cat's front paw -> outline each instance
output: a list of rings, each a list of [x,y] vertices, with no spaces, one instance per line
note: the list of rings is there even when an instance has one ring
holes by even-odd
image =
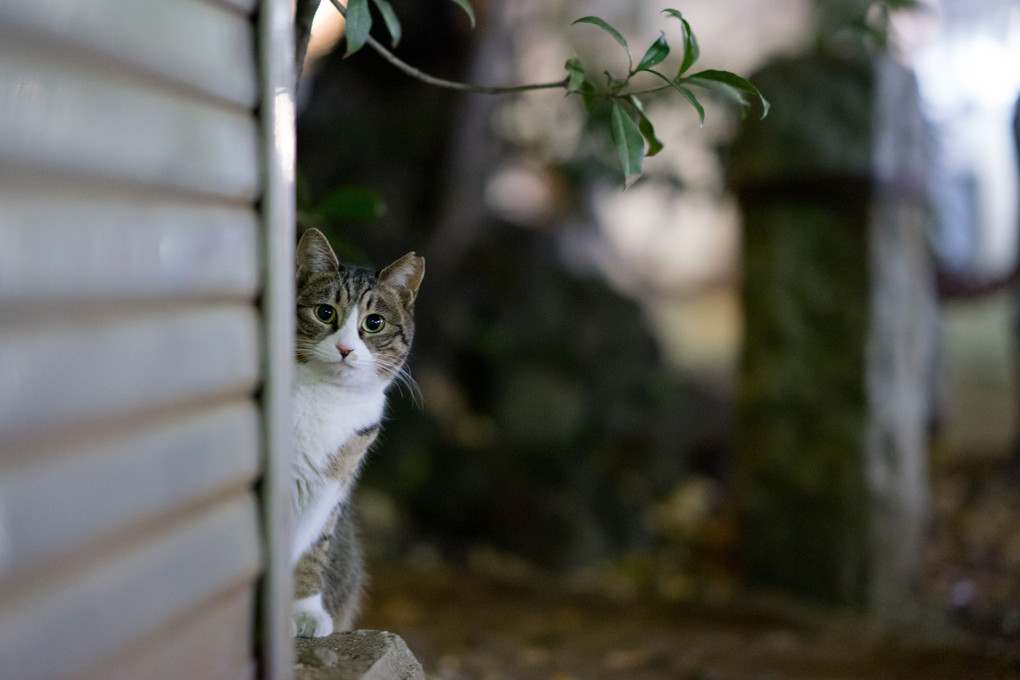
[[[323,637],[331,634],[334,628],[332,616],[324,609],[320,593],[312,596],[296,600],[294,604],[293,627],[295,637]]]
[[[293,618],[294,637],[312,638],[310,637],[322,637],[330,635],[333,631],[333,624],[332,617],[324,611],[321,610],[317,611],[303,611],[295,612]]]

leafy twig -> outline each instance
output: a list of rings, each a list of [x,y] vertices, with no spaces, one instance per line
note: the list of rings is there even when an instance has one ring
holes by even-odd
[[[567,76],[560,81],[504,87],[481,86],[442,79],[423,72],[400,59],[370,35],[372,20],[369,3],[374,3],[385,21],[393,47],[399,42],[401,35],[400,24],[387,0],[347,0],[346,6],[338,0],[329,0],[347,20],[347,56],[367,45],[394,66],[409,76],[431,85],[465,92],[485,94],[506,94],[545,89],[566,89],[567,93],[579,95],[586,108],[591,109],[597,99],[607,99],[611,105],[610,134],[616,147],[626,183],[641,174],[642,160],[659,152],[663,145],[657,138],[639,96],[672,88],[690,103],[704,123],[705,110],[689,86],[697,86],[715,91],[740,104],[745,115],[750,107],[748,98],[760,100],[763,119],[769,110],[769,103],[751,82],[729,71],[705,70],[693,73],[688,72],[700,56],[700,48],[687,20],[675,8],[662,11],[681,22],[684,53],[679,70],[672,78],[655,69],[669,56],[670,49],[664,33],[649,46],[635,67],[629,45],[623,35],[603,19],[593,16],[582,17],[571,24],[591,24],[607,32],[627,52],[628,70],[626,77],[619,78],[606,71],[606,86],[601,89],[592,82],[578,59],[569,59],[565,65]],[[653,88],[628,91],[631,79],[641,73],[650,73],[666,83]],[[451,0],[467,12],[473,27],[476,19],[467,0]]]
[[[430,85],[463,92],[482,94],[509,94],[528,91],[546,89],[567,88],[568,78],[553,82],[521,85],[517,86],[482,86],[443,79],[426,73],[402,60],[381,44],[370,35],[365,35],[364,44],[371,48],[392,65],[406,74],[418,80]],[[329,0],[342,15],[347,16],[347,10],[339,0]]]

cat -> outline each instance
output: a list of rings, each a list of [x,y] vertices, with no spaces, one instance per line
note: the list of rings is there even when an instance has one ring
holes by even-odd
[[[309,228],[299,241],[296,253],[296,361],[293,394],[294,419],[293,510],[291,555],[295,581],[294,634],[301,637],[322,637],[335,631],[352,629],[359,611],[364,570],[350,495],[367,451],[378,435],[384,411],[388,386],[406,379],[405,364],[414,332],[414,304],[424,273],[424,258],[410,252],[377,273],[367,268],[341,264],[323,233]]]

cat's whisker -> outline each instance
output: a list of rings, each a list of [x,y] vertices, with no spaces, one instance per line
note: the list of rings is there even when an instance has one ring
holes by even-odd
[[[395,367],[392,363],[373,355],[372,360],[373,366],[377,371],[382,373],[391,378],[391,376]]]
[[[384,370],[389,375],[395,375],[403,370],[403,364],[399,362],[390,360],[378,355],[373,355],[372,358],[376,366]]]
[[[388,375],[390,375],[392,380],[403,396],[405,387],[407,390],[407,394],[412,400],[418,408],[422,408],[424,401],[423,395],[417,383],[410,374],[405,363],[398,363],[390,361],[382,357],[373,357],[376,366]]]
[[[403,395],[403,387],[407,387],[408,395],[417,408],[421,409],[424,405],[424,396],[418,384],[408,371],[402,369],[395,379],[399,390]]]

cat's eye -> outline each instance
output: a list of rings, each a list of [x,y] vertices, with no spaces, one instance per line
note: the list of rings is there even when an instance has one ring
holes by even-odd
[[[385,324],[385,320],[380,314],[368,314],[363,320],[361,325],[363,330],[368,333],[376,333],[382,330]]]
[[[314,309],[314,311],[316,318],[324,323],[332,323],[336,318],[336,310],[333,306],[325,304],[318,304]]]

